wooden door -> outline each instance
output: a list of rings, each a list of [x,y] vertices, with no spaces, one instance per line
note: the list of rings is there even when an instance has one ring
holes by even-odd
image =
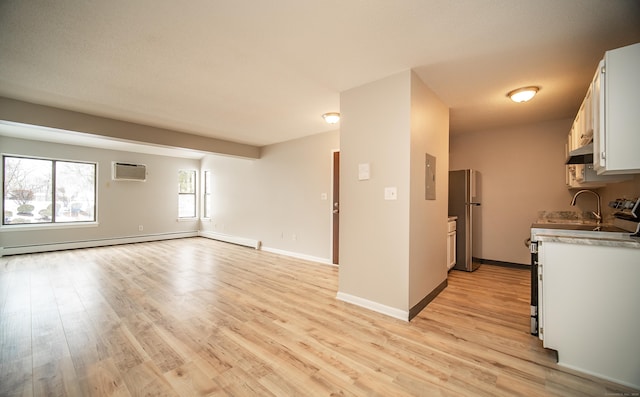
[[[337,151],[333,153],[333,185],[332,208],[333,215],[332,216],[332,264],[339,264],[339,221],[340,203],[339,199],[340,163],[340,152]]]

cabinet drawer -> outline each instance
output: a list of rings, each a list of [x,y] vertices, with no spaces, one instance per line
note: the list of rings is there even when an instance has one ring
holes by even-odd
[[[456,221],[449,221],[448,224],[448,232],[456,231]]]

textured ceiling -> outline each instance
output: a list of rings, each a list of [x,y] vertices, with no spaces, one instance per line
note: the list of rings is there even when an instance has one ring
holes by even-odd
[[[339,110],[339,96],[342,91],[412,68],[451,109],[451,134],[505,126],[572,117],[576,112],[603,51],[640,41],[640,0],[625,0],[301,0],[192,0],[185,2],[158,0],[72,1],[0,0],[0,96],[259,146],[283,141],[334,129],[321,120],[321,113]],[[522,85],[541,85],[540,94],[528,104],[512,104],[504,94]]]

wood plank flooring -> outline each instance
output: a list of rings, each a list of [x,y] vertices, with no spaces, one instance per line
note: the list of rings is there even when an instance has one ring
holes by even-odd
[[[5,257],[0,258],[0,396],[372,396],[601,396],[635,392],[631,389],[556,366],[554,353],[543,349],[540,341],[529,335],[529,271],[484,265],[474,273],[450,272],[449,286],[409,324],[336,300],[339,269],[202,238],[193,238],[148,243]]]

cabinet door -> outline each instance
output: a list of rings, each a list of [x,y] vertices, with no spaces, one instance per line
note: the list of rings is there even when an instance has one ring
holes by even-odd
[[[604,61],[601,61],[596,72],[592,85],[593,89],[592,96],[592,110],[594,149],[594,167],[600,174],[605,168],[606,164],[604,152],[605,144],[605,130],[603,113],[604,111],[604,81],[602,77],[602,72],[604,69]]]
[[[640,94],[640,72],[640,43],[605,52],[604,67],[599,68],[600,73],[595,76],[599,79],[599,103],[598,116],[599,120],[597,140],[594,144],[594,159],[597,172],[601,174],[611,174],[640,173],[640,157],[637,150],[640,145],[640,135],[637,130],[640,123]]]
[[[590,84],[581,109],[582,113],[582,117],[583,123],[582,128],[583,130],[581,136],[581,146],[585,145],[591,142],[593,137],[593,122],[592,99],[592,84]]]
[[[574,150],[580,147],[579,145],[580,125],[580,114],[579,112],[572,124],[572,126],[570,132],[571,141],[570,150]]]
[[[544,241],[538,248],[539,261],[542,265],[542,293],[539,298],[540,325],[544,331],[543,347],[558,350],[558,364],[630,385],[640,385],[640,344],[637,339],[640,326],[640,290],[637,284],[640,279],[640,249],[612,246],[582,245],[558,242]]]
[[[447,265],[448,269],[454,268],[456,261],[456,232],[454,231],[448,233],[447,240]]]
[[[597,188],[606,186],[607,183],[614,183],[633,179],[633,175],[627,174],[619,174],[605,175],[597,174],[594,168],[593,164],[577,164],[573,165],[568,165],[569,188]]]

